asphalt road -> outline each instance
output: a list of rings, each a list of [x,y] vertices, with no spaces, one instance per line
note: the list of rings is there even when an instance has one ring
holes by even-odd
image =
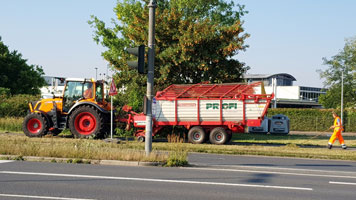
[[[311,199],[315,200],[356,199],[356,162],[334,161],[299,159],[261,157],[247,156],[229,156],[202,154],[190,154],[189,161],[197,166],[182,168],[144,167],[110,166],[96,165],[51,163],[12,161],[0,161],[0,200],[29,199],[124,199],[163,199],[167,200],[174,199],[256,199],[260,200],[267,199],[275,200],[282,199]]]

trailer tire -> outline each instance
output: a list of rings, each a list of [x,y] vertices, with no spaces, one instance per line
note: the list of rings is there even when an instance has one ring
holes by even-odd
[[[206,133],[205,133],[203,128],[199,126],[195,126],[191,128],[188,133],[188,140],[190,143],[197,144],[201,144],[205,142],[206,140]]]
[[[26,136],[31,137],[41,137],[47,134],[48,132],[48,123],[45,117],[38,113],[29,113],[24,119],[24,121],[22,127],[24,132]]]
[[[145,137],[143,136],[139,136],[138,138],[137,136],[137,141],[140,142],[145,142]]]
[[[229,141],[229,137],[231,139],[227,133],[226,132],[225,128],[221,127],[215,127],[210,133],[209,139],[212,144],[213,144],[221,145],[226,143]]]

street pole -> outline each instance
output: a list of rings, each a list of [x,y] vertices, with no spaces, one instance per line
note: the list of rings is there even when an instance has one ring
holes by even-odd
[[[344,85],[343,81],[344,77],[344,72],[342,69],[341,82],[341,123],[343,126],[343,83]]]
[[[95,67],[96,73],[96,81],[97,79],[97,69],[99,68]]]
[[[145,148],[146,156],[149,156],[152,150],[152,101],[153,97],[154,79],[154,63],[155,51],[154,53],[155,47],[155,8],[157,7],[156,2],[155,0],[150,0],[150,2],[148,6],[149,8],[149,25],[148,46],[148,63],[147,84],[147,91],[146,95],[147,99],[146,106],[147,104],[146,117]]]
[[[272,90],[274,94],[274,103],[273,108],[277,108],[277,80],[276,78],[272,78]]]
[[[110,130],[111,140],[113,140],[113,95],[111,95],[111,112],[110,117],[111,115],[110,120]]]

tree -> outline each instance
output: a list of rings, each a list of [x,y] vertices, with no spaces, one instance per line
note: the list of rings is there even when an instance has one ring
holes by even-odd
[[[40,92],[39,88],[45,85],[45,80],[40,76],[44,74],[42,68],[38,66],[30,65],[26,64],[27,60],[23,59],[21,54],[16,51],[10,52],[7,46],[2,42],[0,36],[0,91],[4,94],[9,93],[13,95],[18,94],[39,94]]]
[[[321,78],[325,78],[324,86],[328,88],[326,95],[320,95],[319,102],[326,108],[339,108],[341,105],[341,82],[342,70],[344,74],[344,103],[345,107],[354,107],[356,104],[356,78],[356,37],[345,39],[345,45],[343,49],[329,60],[323,57],[323,64],[329,66],[325,71],[318,70]]]
[[[244,64],[232,57],[243,51],[248,47],[243,43],[249,35],[244,33],[241,18],[246,12],[243,6],[221,0],[158,0],[156,14],[156,22],[155,75],[155,89],[160,90],[171,84],[199,83],[205,81],[216,83],[236,82],[241,81],[241,76],[249,69]],[[109,49],[101,54],[118,72],[115,76],[118,87],[124,86],[129,92],[133,87],[143,97],[147,78],[128,68],[126,61],[132,59],[123,49],[148,43],[148,6],[149,0],[120,0],[114,9],[117,17],[113,28],[107,28],[104,22],[93,16],[89,23],[95,30],[94,41]]]

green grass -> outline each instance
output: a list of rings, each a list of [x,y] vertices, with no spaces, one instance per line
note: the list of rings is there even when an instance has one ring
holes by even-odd
[[[0,131],[5,132],[22,132],[22,126],[23,118],[21,117],[8,117],[4,118],[0,118]]]

